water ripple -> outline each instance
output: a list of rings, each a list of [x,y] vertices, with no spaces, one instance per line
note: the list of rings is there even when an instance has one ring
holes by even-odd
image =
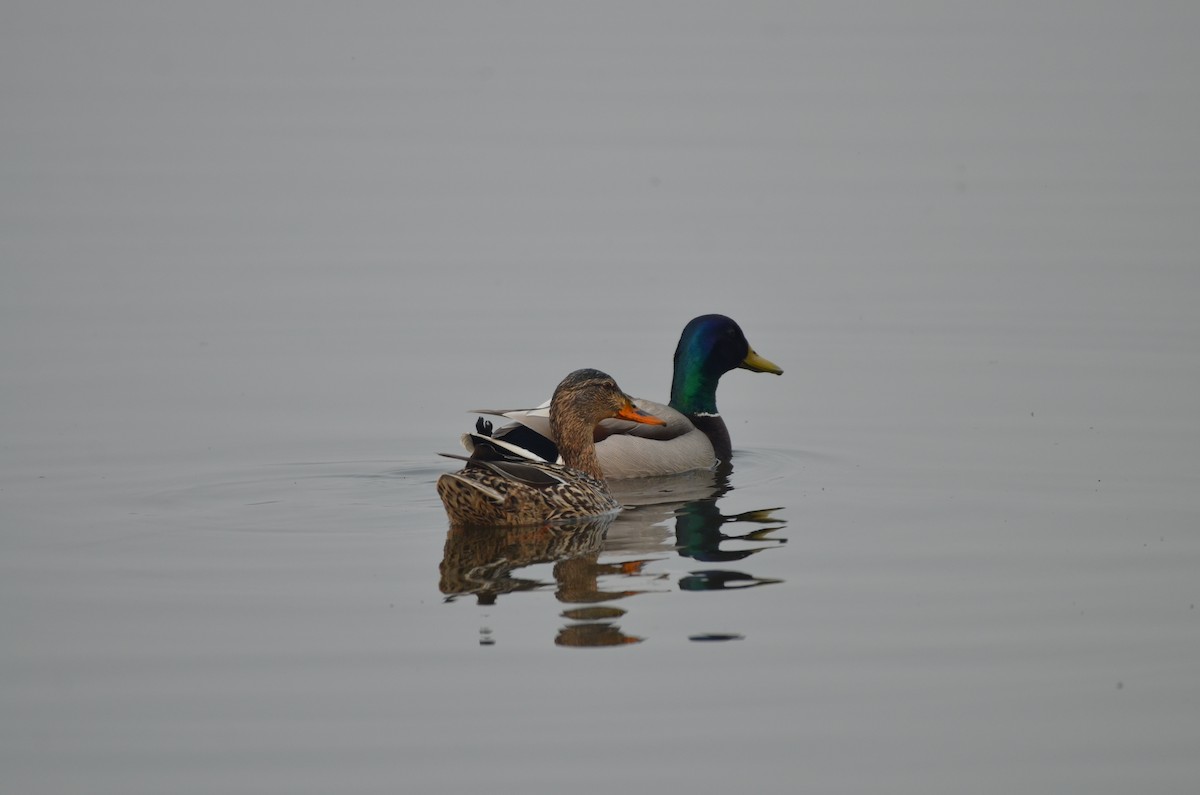
[[[443,470],[424,463],[371,460],[289,462],[232,469],[198,476],[163,487],[144,498],[144,509],[190,518],[191,525],[207,529],[248,532],[331,533],[375,532],[420,521],[431,522],[441,521],[441,506],[433,484]]]

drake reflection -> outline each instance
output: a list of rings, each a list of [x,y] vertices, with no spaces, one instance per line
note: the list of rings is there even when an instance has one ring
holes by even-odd
[[[725,514],[719,508],[718,501],[733,488],[729,481],[730,469],[695,474],[692,479],[655,483],[649,478],[639,491],[614,492],[623,503],[634,507],[621,516],[608,534],[605,551],[634,550],[657,534],[657,543],[666,543],[662,536],[673,527],[675,548],[677,555],[708,563],[726,563],[744,560],[764,550],[787,542],[771,535],[785,526],[787,522],[775,516],[780,507]],[[780,581],[758,577],[739,571],[709,569],[691,573],[678,582],[682,590],[716,590],[775,583]],[[688,494],[690,499],[674,502],[660,500],[680,492]],[[750,526],[743,532],[730,532],[735,528]]]

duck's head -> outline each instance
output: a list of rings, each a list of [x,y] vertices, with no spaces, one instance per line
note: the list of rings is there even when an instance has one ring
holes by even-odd
[[[589,430],[602,420],[615,417],[651,425],[666,425],[665,421],[635,407],[627,394],[623,392],[612,377],[601,371],[593,369],[580,369],[571,373],[557,386],[551,400],[550,412],[552,423],[570,418],[585,423]]]
[[[717,377],[735,368],[742,368],[757,372],[766,372],[781,375],[783,371],[775,364],[759,355],[752,349],[739,325],[729,317],[717,313],[695,317],[685,326],[675,353],[676,367],[683,361],[691,368],[699,369]]]
[[[739,325],[729,317],[717,313],[695,317],[684,328],[675,352],[671,405],[686,413],[715,413],[715,390],[720,377],[728,371],[739,368],[782,375],[782,369],[753,350]]]

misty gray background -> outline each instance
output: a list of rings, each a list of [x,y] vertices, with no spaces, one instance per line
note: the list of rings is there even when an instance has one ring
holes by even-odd
[[[1200,12],[1190,3],[606,3],[264,4],[5,3],[0,20],[0,786],[11,792],[719,792],[1192,792],[1200,779],[1198,371],[1200,260]],[[616,526],[603,560],[650,559],[642,574],[606,579],[611,590],[631,590],[619,628],[643,641],[613,650],[556,647],[566,605],[545,588],[482,606],[437,591],[447,523],[432,486],[475,408],[540,402],[569,369],[601,366],[635,395],[666,397],[671,351],[686,320],[707,311],[731,314],[784,377],[730,373],[719,394],[737,452],[724,514],[781,506],[782,539],[742,565],[773,585],[730,592],[689,593],[680,582],[703,563],[674,554],[669,526]],[[736,634],[733,643],[692,643],[702,633]],[[523,575],[551,581],[548,564]]]

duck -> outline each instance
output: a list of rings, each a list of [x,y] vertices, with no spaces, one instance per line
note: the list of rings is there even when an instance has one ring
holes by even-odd
[[[732,445],[728,429],[716,406],[716,390],[721,376],[734,369],[782,375],[783,369],[754,351],[739,324],[722,314],[706,314],[694,318],[684,327],[674,354],[674,370],[668,404],[634,397],[633,406],[665,421],[652,425],[611,418],[600,423],[594,432],[596,456],[603,474],[607,479],[628,479],[679,474],[700,469],[716,469],[731,463]],[[555,461],[559,453],[549,419],[548,402],[534,409],[500,410],[479,409],[472,413],[503,417],[515,421],[494,431],[486,420],[476,424],[480,432],[521,448],[544,460]]]
[[[468,435],[464,442],[471,451],[470,457],[442,454],[467,462],[461,471],[441,474],[436,489],[453,526],[515,527],[576,521],[618,512],[622,508],[606,486],[593,439],[595,426],[604,419],[617,418],[636,424],[665,425],[665,421],[637,408],[610,375],[598,370],[587,368],[573,371],[557,385],[549,404],[548,419],[563,463],[550,463],[506,442],[481,435]]]

